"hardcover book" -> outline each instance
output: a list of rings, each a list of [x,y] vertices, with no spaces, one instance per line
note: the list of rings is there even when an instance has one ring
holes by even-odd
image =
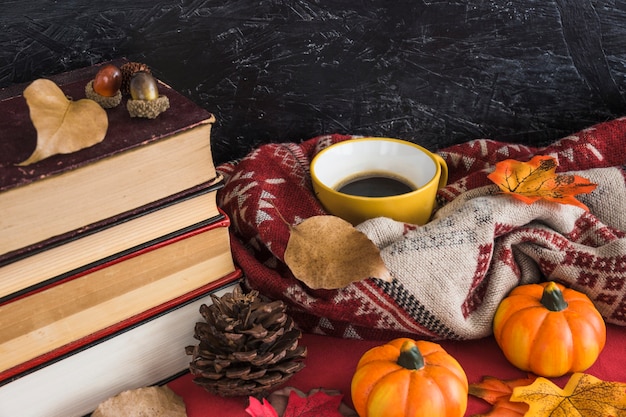
[[[77,417],[88,415],[103,401],[123,391],[165,382],[188,371],[189,359],[185,352],[185,347],[198,341],[193,338],[195,322],[202,320],[199,312],[201,304],[212,304],[211,293],[221,296],[232,290],[241,275],[239,269],[194,291],[172,300],[159,308],[150,310],[102,331],[90,335],[82,346],[69,346],[58,356],[46,358],[37,366],[0,381],[0,416],[38,417]]]
[[[178,194],[174,196],[89,226],[42,242],[32,246],[0,256],[0,304],[8,300],[61,280],[123,256],[124,252],[133,252],[137,247],[156,244],[167,239],[175,234],[203,223],[222,220],[224,216],[219,211],[216,204],[216,194],[223,184],[219,176],[217,181],[207,183],[195,188],[191,192]]]
[[[170,108],[155,119],[131,118],[123,101],[118,107],[107,109],[108,129],[103,142],[73,153],[55,155],[27,166],[16,165],[28,158],[36,146],[37,132],[30,118],[29,108],[22,94],[26,85],[10,87],[0,91],[0,210],[0,255],[23,248],[167,197],[216,178],[210,143],[211,126],[215,120],[214,116],[165,84],[159,82],[159,94],[169,97]],[[51,77],[66,95],[76,100],[85,97],[84,88],[104,63]],[[125,61],[114,62],[120,66]]]
[[[0,305],[0,380],[5,379],[37,362],[43,356],[51,356],[86,337],[204,286],[209,283],[235,271],[231,252],[228,228],[229,219],[225,216],[220,222],[210,222],[171,236],[166,240],[136,248],[131,252],[98,265],[18,298],[11,299]]]

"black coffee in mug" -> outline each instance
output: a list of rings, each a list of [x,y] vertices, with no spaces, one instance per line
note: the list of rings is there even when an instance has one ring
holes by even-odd
[[[416,187],[412,186],[405,180],[396,176],[383,173],[370,172],[358,174],[343,181],[336,187],[337,191],[346,194],[365,197],[384,197],[404,194],[416,190]]]

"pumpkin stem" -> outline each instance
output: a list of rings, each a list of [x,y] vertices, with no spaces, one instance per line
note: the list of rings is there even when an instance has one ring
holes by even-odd
[[[549,310],[556,312],[564,310],[568,307],[568,303],[564,299],[562,292],[554,281],[550,281],[544,288],[540,302],[545,307]]]
[[[424,360],[423,356],[416,345],[414,343],[406,342],[402,346],[400,354],[396,363],[406,369],[413,370],[418,370],[424,368]]]

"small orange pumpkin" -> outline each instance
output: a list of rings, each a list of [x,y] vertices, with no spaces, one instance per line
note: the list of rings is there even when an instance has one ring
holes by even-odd
[[[460,417],[464,415],[467,406],[468,384],[466,375],[459,363],[438,344],[426,341],[417,341],[407,338],[400,338],[383,345],[372,348],[361,357],[352,380],[351,389],[352,400],[359,417],[414,417],[418,416],[441,417]]]
[[[519,285],[501,302],[495,314],[493,325],[494,337],[506,357],[513,365],[522,370],[532,372],[543,377],[557,377],[572,372],[582,372],[591,366],[596,360],[604,347],[606,339],[606,327],[602,317],[588,297],[582,293],[551,281],[538,284]]]

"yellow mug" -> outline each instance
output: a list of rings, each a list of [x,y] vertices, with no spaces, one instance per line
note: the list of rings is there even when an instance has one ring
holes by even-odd
[[[343,141],[332,145],[319,152],[311,161],[310,168],[313,189],[318,199],[327,211],[356,225],[368,219],[379,217],[387,217],[410,224],[422,225],[428,222],[435,206],[437,190],[447,184],[448,168],[442,157],[414,143],[402,140],[389,138],[368,137]]]

